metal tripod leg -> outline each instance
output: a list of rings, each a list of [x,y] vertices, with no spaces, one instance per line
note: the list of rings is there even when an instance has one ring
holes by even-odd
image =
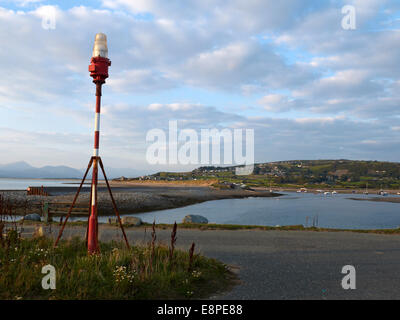
[[[71,214],[73,208],[75,204],[80,192],[87,175],[92,165],[93,161],[93,157],[91,157],[86,171],[79,187],[69,210],[64,222],[59,232],[59,234],[55,242],[54,247],[57,247],[57,245],[61,237],[67,222]]]
[[[130,246],[124,229],[122,223],[117,207],[114,199],[112,193],[108,180],[106,175],[102,161],[100,157],[99,158],[99,164],[106,182],[109,193],[111,198],[115,213],[119,222],[120,227],[122,231],[128,249],[130,249]]]
[[[91,212],[92,202],[92,197],[93,189],[91,185],[91,190],[90,194],[89,203],[88,216],[86,232],[85,237],[86,245],[87,247],[88,241],[88,237],[89,225],[89,221]]]

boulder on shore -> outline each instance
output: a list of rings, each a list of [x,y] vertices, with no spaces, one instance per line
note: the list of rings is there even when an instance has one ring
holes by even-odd
[[[33,213],[34,214],[29,214],[24,217],[24,220],[35,221],[39,221],[40,223],[41,219],[41,216],[39,214]]]
[[[137,217],[133,217],[129,216],[130,217],[126,216],[128,217],[122,217],[121,220],[123,225],[128,225],[139,226],[143,223],[141,219]]]
[[[184,217],[182,222],[185,223],[191,223],[206,224],[208,223],[208,219],[200,215],[188,215]]]

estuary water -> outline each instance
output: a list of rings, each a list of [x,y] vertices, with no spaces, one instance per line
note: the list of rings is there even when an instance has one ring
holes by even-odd
[[[7,178],[0,178],[0,190],[26,190],[28,186],[45,186],[49,187],[64,186],[69,186],[65,184],[67,183],[81,182],[73,179],[68,180],[58,179],[29,179]]]
[[[201,215],[206,217],[210,223],[225,224],[252,225],[268,226],[305,225],[310,226],[314,225],[326,228],[355,229],[373,229],[396,228],[400,227],[400,203],[395,203],[352,200],[348,198],[366,198],[381,197],[376,195],[350,194],[342,194],[330,195],[307,193],[284,192],[284,196],[271,198],[253,198],[216,200],[174,209],[156,211],[132,215],[140,218],[145,222],[168,223],[181,222],[184,217],[189,214]],[[16,179],[0,178],[0,190],[25,190],[29,186],[71,186],[81,181],[76,180],[48,179]],[[99,217],[99,222],[107,222],[109,217]],[[70,220],[82,220],[77,217]]]
[[[382,197],[377,195],[345,194],[328,195],[308,193],[291,193],[287,192],[283,196],[274,198],[260,198],[230,199],[211,201],[180,208],[143,213],[133,215],[140,218],[145,222],[168,223],[181,222],[184,216],[190,214],[201,215],[207,218],[210,223],[269,226],[306,225],[318,224],[319,227],[349,229],[372,229],[395,228],[400,227],[400,203],[395,203],[351,200],[353,198]]]

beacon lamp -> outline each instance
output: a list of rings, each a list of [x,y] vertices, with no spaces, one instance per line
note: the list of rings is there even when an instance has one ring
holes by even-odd
[[[122,223],[104,168],[99,152],[100,122],[102,87],[108,77],[108,69],[112,62],[108,58],[107,36],[101,32],[95,35],[95,41],[89,67],[90,75],[96,85],[96,98],[95,121],[94,144],[93,156],[91,158],[86,171],[82,180],[66,217],[54,245],[56,247],[62,235],[63,231],[75,205],[77,199],[91,167],[93,166],[91,189],[89,201],[89,213],[87,233],[87,246],[89,254],[95,254],[100,253],[98,241],[98,207],[97,198],[98,172],[99,166],[102,171],[113,206],[116,215],[126,243],[127,247],[130,248],[128,240],[125,232]]]

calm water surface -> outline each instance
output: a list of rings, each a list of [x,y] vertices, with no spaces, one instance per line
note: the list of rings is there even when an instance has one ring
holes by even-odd
[[[301,194],[295,193],[285,193],[285,195],[277,198],[261,198],[231,199],[210,201],[181,208],[157,211],[134,215],[151,224],[155,219],[157,223],[168,223],[181,222],[185,215],[194,214],[205,216],[210,223],[227,224],[273,226],[296,225],[305,224],[308,216],[308,226],[312,225],[312,221],[318,217],[318,226],[329,228],[358,229],[369,229],[396,228],[400,226],[400,203],[394,203],[350,200],[350,196],[356,198],[379,197],[374,195],[340,194],[327,196],[319,194],[305,193]]]
[[[80,182],[79,180],[69,179],[70,180],[48,179],[20,179],[4,178],[0,178],[0,190],[26,190],[28,186],[46,186],[50,187],[61,186],[69,186],[64,183]]]
[[[302,225],[318,223],[318,227],[350,229],[372,229],[395,228],[400,227],[400,203],[394,203],[350,200],[351,197],[356,198],[381,197],[376,195],[346,194],[327,195],[308,193],[295,193],[287,192],[284,196],[273,198],[262,198],[230,199],[210,201],[181,208],[149,212],[134,215],[151,224],[154,220],[158,223],[168,223],[181,222],[185,215],[194,214],[205,216],[210,223],[269,226]],[[66,186],[70,183],[75,183],[79,180],[21,179],[12,179],[0,178],[0,190],[24,190],[29,186]],[[109,217],[99,217],[99,222],[107,222]]]

